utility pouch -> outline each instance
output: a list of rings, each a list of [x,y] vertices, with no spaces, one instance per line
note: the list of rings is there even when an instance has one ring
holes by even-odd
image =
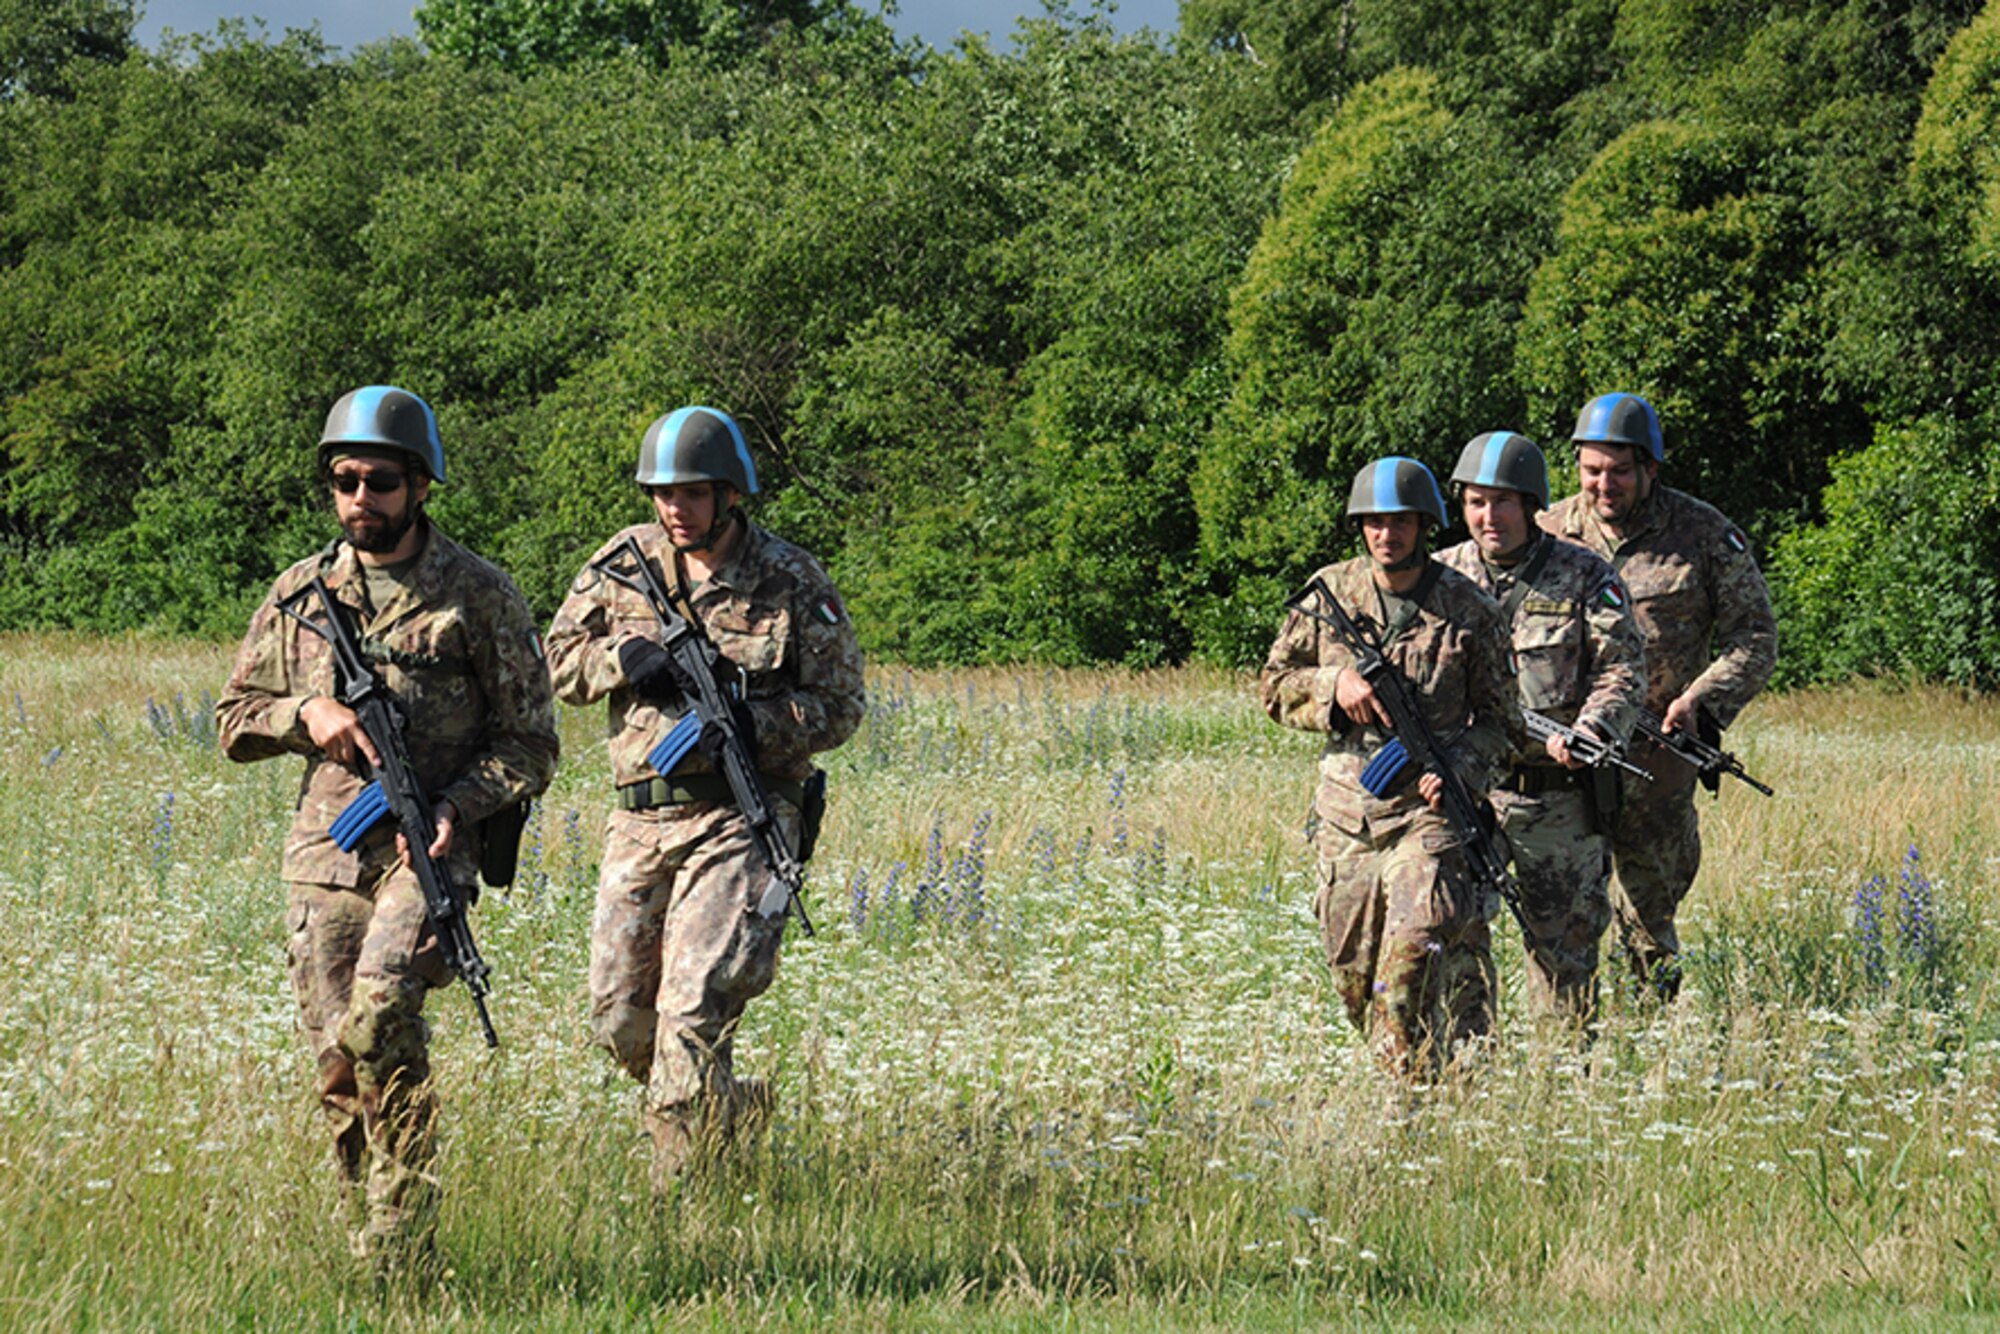
[[[1589,811],[1594,832],[1607,837],[1611,834],[1622,800],[1622,776],[1618,771],[1608,767],[1588,769],[1586,779],[1581,785]]]
[[[1409,777],[1408,752],[1401,739],[1393,738],[1367,762],[1360,776],[1360,782],[1364,789],[1377,799],[1386,799],[1397,791]]]
[[[1712,750],[1719,751],[1722,737],[1722,730],[1704,709],[1697,707],[1695,718],[1695,730],[1697,738]],[[1718,794],[1722,775],[1722,768],[1718,767],[1698,769],[1697,779],[1707,791],[1713,795]]]
[[[482,846],[479,867],[480,878],[489,886],[501,888],[511,885],[517,872],[520,842],[528,814],[529,801],[523,800],[496,811],[481,823]]]
[[[798,857],[801,865],[809,861],[818,841],[826,808],[826,772],[815,767],[804,784],[800,807],[801,827]]]

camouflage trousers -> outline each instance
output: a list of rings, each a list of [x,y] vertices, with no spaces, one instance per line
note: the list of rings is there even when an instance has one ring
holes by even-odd
[[[1489,921],[1493,909],[1471,885],[1462,848],[1442,817],[1427,808],[1384,824],[1347,829],[1323,819],[1318,835],[1320,884],[1315,904],[1329,966],[1351,1023],[1374,1037],[1381,1060],[1394,1073],[1408,1077],[1438,1069],[1458,1044],[1491,1032],[1493,984]]]
[[[1578,1024],[1587,1022],[1595,1010],[1600,939],[1612,918],[1608,889],[1612,857],[1608,839],[1597,831],[1588,800],[1580,790],[1570,788],[1529,795],[1501,790],[1491,795],[1511,852],[1525,920],[1526,990],[1531,1014]]]
[[[374,1256],[390,1245],[427,1244],[435,1215],[437,1187],[430,1173],[436,1112],[428,1058],[428,1027],[421,1013],[429,990],[451,980],[439,956],[415,875],[392,859],[394,852],[366,863],[355,888],[295,882],[290,885],[288,916],[290,972],[304,1038],[317,1065],[319,1096],[331,1130],[344,1194],[343,1211],[352,1210],[358,1192],[363,1215],[352,1241],[357,1255]]]
[[[1650,743],[1637,746],[1632,759],[1656,775],[1651,785],[1627,778],[1622,785],[1622,803],[1612,830],[1611,843],[1616,878],[1611,897],[1621,945],[1634,978],[1670,1000],[1678,993],[1680,944],[1675,923],[1677,911],[1697,876],[1701,857],[1699,822],[1694,802],[1694,769]]]
[[[766,920],[755,911],[771,874],[751,841],[747,825],[734,807],[685,805],[610,814],[593,926],[589,977],[592,1034],[644,1088],[644,1118],[655,1143],[655,1183],[679,1170],[701,1132],[727,1125],[736,1108],[762,1100],[762,1093],[733,1075],[733,1035],[748,1003],[772,985],[785,919]],[[773,800],[787,839],[797,836],[796,814],[784,802]]]

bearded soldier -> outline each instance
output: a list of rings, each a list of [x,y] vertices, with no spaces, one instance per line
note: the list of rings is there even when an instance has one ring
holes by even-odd
[[[1405,765],[1398,784],[1370,789],[1370,762],[1392,741],[1388,715],[1342,639],[1322,622],[1295,609],[1288,616],[1262,670],[1261,691],[1266,712],[1280,724],[1327,734],[1315,804],[1320,883],[1314,902],[1337,991],[1355,1028],[1372,1033],[1389,1070],[1406,1078],[1437,1067],[1457,1043],[1486,1034],[1491,1025],[1490,901],[1469,873],[1461,839],[1440,811],[1440,778]],[[1351,617],[1379,632],[1387,660],[1411,683],[1431,729],[1448,751],[1449,762],[1473,793],[1485,792],[1507,762],[1522,727],[1504,623],[1497,605],[1464,576],[1428,558],[1428,535],[1446,523],[1443,499],[1431,472],[1413,459],[1389,457],[1363,467],[1354,482],[1346,513],[1360,528],[1365,554],[1321,569],[1317,576]]]
[[[714,408],[685,407],[654,421],[640,444],[637,480],[649,498],[655,521],[626,529],[605,545],[579,575],[548,633],[549,656],[557,694],[572,705],[606,699],[617,804],[609,817],[593,932],[589,982],[593,1035],[644,1088],[641,1116],[652,1139],[654,1185],[665,1191],[697,1152],[725,1144],[743,1117],[768,1106],[762,1083],[735,1078],[731,1041],[745,1007],[773,981],[786,916],[767,910],[770,876],[718,762],[710,731],[671,762],[655,747],[689,711],[701,685],[662,644],[659,622],[642,593],[603,574],[601,566],[633,541],[683,618],[707,637],[738,684],[732,708],[792,847],[798,848],[814,754],[837,746],[856,730],[864,711],[862,661],[851,623],[832,583],[811,556],[747,520],[739,502],[758,491],[755,468],[738,423]]]
[[[1593,399],[1581,409],[1573,435],[1582,490],[1537,517],[1542,529],[1594,551],[1610,563],[1628,592],[1643,642],[1649,682],[1645,707],[1670,731],[1685,730],[1715,741],[1768,680],[1776,663],[1776,628],[1766,586],[1743,533],[1711,506],[1657,482],[1665,451],[1660,423],[1651,403],[1636,394],[1612,393]],[[1652,784],[1625,782],[1610,832],[1617,884],[1612,898],[1622,944],[1632,972],[1668,1000],[1678,994],[1680,974],[1676,912],[1698,873],[1701,848],[1693,791],[1697,771],[1655,742],[1637,746],[1631,758],[1654,775]]]
[[[1481,434],[1467,444],[1452,475],[1470,537],[1438,557],[1497,599],[1510,624],[1522,706],[1622,749],[1645,694],[1644,652],[1625,594],[1609,564],[1587,550],[1546,535],[1533,520],[1549,501],[1546,462],[1540,447],[1525,436],[1505,431]],[[1516,753],[1491,797],[1513,854],[1526,925],[1527,993],[1534,1013],[1585,1023],[1594,1008],[1599,941],[1612,916],[1608,896],[1612,854],[1597,816],[1595,772],[1584,767],[1559,734]]]
[[[438,831],[429,851],[461,887],[472,888],[487,819],[543,791],[559,757],[552,701],[531,612],[509,576],[449,539],[423,512],[432,487],[445,481],[444,455],[434,415],[422,399],[397,388],[371,385],[340,398],[330,413],[318,449],[343,537],[285,571],[253,618],[216,711],[222,747],[231,760],[251,761],[298,753],[306,758],[301,794],[284,850],[292,979],[305,1038],[318,1067],[318,1093],[329,1120],[347,1211],[361,1206],[352,1249],[369,1261],[391,1261],[428,1241],[436,1194],[430,1170],[434,1113],[424,1006],[428,991],[449,981],[417,878],[399,849],[395,820],[380,821],[350,853],[337,844],[331,828],[382,758],[352,709],[338,699],[333,658],[326,641],[278,609],[319,575],[359,630],[362,650],[406,713],[405,741]]]

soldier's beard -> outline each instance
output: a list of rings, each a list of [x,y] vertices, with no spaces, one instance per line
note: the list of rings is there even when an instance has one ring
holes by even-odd
[[[400,520],[370,525],[358,517],[343,524],[343,531],[349,542],[357,551],[373,554],[385,554],[395,550],[420,516],[420,508],[416,506],[406,508]]]

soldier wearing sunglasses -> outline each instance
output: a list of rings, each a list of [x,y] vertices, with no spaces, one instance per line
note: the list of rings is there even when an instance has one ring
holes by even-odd
[[[431,1168],[434,1109],[424,1004],[429,990],[448,981],[415,876],[398,850],[394,821],[382,821],[349,853],[336,844],[330,829],[380,759],[352,710],[340,702],[327,643],[279,611],[280,604],[320,574],[361,632],[362,648],[406,710],[405,742],[433,810],[438,835],[429,849],[460,886],[473,886],[482,843],[482,821],[543,791],[559,755],[551,691],[529,607],[509,576],[448,538],[424,513],[431,488],[445,481],[445,461],[435,417],[425,401],[401,389],[372,385],[341,397],[330,413],[317,450],[342,536],[284,572],[252,620],[216,713],[224,752],[237,762],[303,754],[306,772],[283,856],[291,971],[301,1025],[332,1139],[353,1251],[379,1269],[428,1253],[436,1194]]]

